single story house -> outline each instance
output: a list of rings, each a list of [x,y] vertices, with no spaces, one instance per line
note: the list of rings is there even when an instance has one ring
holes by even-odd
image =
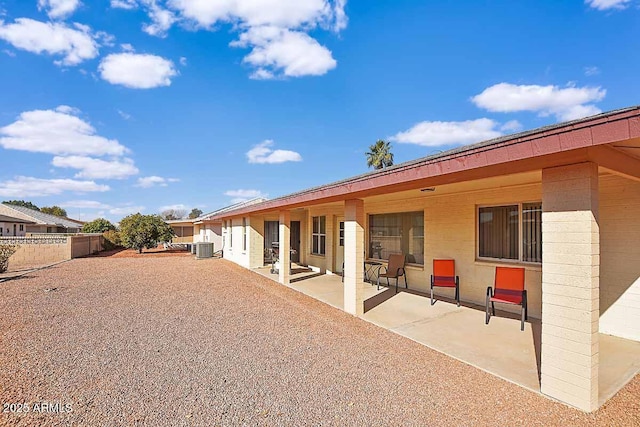
[[[0,214],[18,218],[32,223],[26,225],[25,229],[26,233],[80,233],[84,222],[67,218],[55,216],[21,206],[2,203],[0,206]]]
[[[22,219],[0,214],[0,237],[14,236],[21,237],[26,236],[26,226],[34,224],[34,222]]]
[[[193,219],[183,218],[185,219],[169,220],[166,221],[173,229],[176,235],[172,240],[173,243],[186,243],[209,242],[214,243],[214,250],[218,251],[223,249],[222,229],[222,220],[212,219],[217,215],[221,214],[229,210],[234,210],[249,206],[266,201],[266,198],[256,198],[233,204],[205,214]]]
[[[366,259],[385,260],[392,253],[406,254],[408,282],[413,289],[428,292],[433,259],[454,259],[463,301],[484,306],[487,286],[493,285],[496,266],[524,266],[529,316],[541,320],[541,345],[540,390],[544,394],[589,412],[598,407],[599,332],[640,342],[640,132],[640,107],[631,107],[470,145],[259,203],[210,214],[207,221],[221,221],[225,248],[223,257],[249,269],[263,267],[263,250],[278,240],[281,265],[288,265],[293,247],[299,262],[329,274],[344,274],[344,311],[357,316],[363,315],[364,288],[363,265]],[[289,284],[290,270],[279,268],[279,282]]]

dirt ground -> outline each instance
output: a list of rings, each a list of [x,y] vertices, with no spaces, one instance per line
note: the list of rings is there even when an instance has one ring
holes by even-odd
[[[398,426],[450,425],[571,426],[575,425],[640,426],[640,376],[635,378],[597,412],[589,415],[533,393],[326,305],[221,259],[196,260],[186,254],[137,254],[125,251],[111,256],[77,259],[0,284],[0,400],[3,406],[0,425],[80,425],[84,426],[157,425],[187,426],[244,425],[381,425]]]

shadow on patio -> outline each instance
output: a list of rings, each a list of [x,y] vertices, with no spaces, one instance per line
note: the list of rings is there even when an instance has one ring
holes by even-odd
[[[484,307],[464,302],[459,308],[452,300],[440,297],[432,307],[427,294],[405,289],[396,294],[394,289],[383,288],[378,291],[375,286],[367,283],[365,289],[364,314],[361,318],[447,355],[535,392],[540,392],[541,341],[541,322],[531,316],[525,324],[525,331],[520,331],[519,315],[498,310],[491,319],[489,325],[485,325]],[[640,343],[600,333],[599,396],[600,406],[611,397],[640,371]],[[292,275],[290,287],[316,299],[342,310],[344,306],[344,292],[341,276],[323,274],[308,270]],[[279,276],[270,273],[268,268],[253,270],[277,282]],[[292,274],[299,268],[294,265]]]

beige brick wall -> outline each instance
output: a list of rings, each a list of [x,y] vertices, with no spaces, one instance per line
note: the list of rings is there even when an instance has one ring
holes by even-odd
[[[57,239],[26,239],[26,242],[37,240],[42,243],[25,243],[25,241],[18,241],[19,249],[9,258],[9,270],[14,270],[24,267],[45,265],[71,259],[71,247],[69,238],[59,238]],[[9,240],[5,240],[0,243],[9,242]]]
[[[461,300],[484,305],[486,287],[493,284],[496,265],[512,265],[508,263],[480,261],[476,259],[476,214],[478,205],[500,205],[538,201],[542,200],[542,184],[538,183],[495,189],[440,195],[436,192],[401,200],[372,203],[365,200],[365,224],[369,214],[424,210],[425,221],[425,266],[408,266],[408,280],[411,288],[428,292],[433,258],[452,258],[456,260],[456,267],[461,283]],[[601,236],[600,299],[600,332],[640,341],[640,262],[640,206],[640,183],[611,175],[600,176],[600,210],[599,219]],[[301,261],[324,271],[335,271],[333,253],[335,249],[335,218],[344,215],[344,207],[332,205],[311,208],[302,212],[292,211],[291,220],[301,220]],[[566,222],[549,222],[544,226],[547,231],[554,231],[554,241],[545,241],[545,252],[562,253],[565,260],[571,258],[574,263],[583,258],[579,251],[589,248],[591,238],[574,233],[575,224]],[[246,258],[234,251],[228,257],[242,265],[254,268],[262,263],[264,220],[278,220],[277,214],[255,216],[249,219],[250,227],[249,246],[259,254]],[[530,316],[540,319],[542,310],[542,270],[539,264],[524,264]],[[547,271],[549,279],[561,286],[554,289],[555,294],[578,299],[586,297],[578,287],[572,286],[576,280],[575,276],[565,274],[571,267],[550,265]],[[310,255],[311,216],[327,216],[327,255]],[[519,312],[517,307],[502,306],[503,309]],[[236,226],[241,219],[234,219],[235,233],[240,233]],[[559,322],[555,316],[549,316],[549,322]],[[241,234],[236,234],[234,240],[239,243]],[[565,185],[575,187],[576,183],[569,181]]]
[[[541,392],[587,411],[596,410],[598,403],[598,373],[599,351],[598,325],[599,315],[599,181],[597,164],[584,163],[543,170],[543,224],[542,337]]]
[[[625,338],[640,341],[640,183],[617,176],[605,176],[600,179],[600,243],[601,255],[600,278],[600,332]]]
[[[344,251],[345,252],[344,289],[344,310],[349,313],[360,316],[364,313],[364,286],[368,286],[363,283],[364,241],[364,232],[365,222],[364,204],[362,200],[347,200],[345,204]]]
[[[420,195],[415,198],[381,203],[365,203],[365,210],[367,214],[419,211],[424,210],[425,231],[424,266],[407,266],[407,275],[410,288],[428,292],[430,287],[430,277],[434,258],[450,258],[456,260],[456,273],[460,278],[460,300],[484,305],[487,287],[493,285],[496,265],[525,266],[525,287],[528,292],[529,316],[541,318],[541,264],[502,263],[497,261],[480,261],[476,259],[476,214],[478,205],[503,205],[541,201],[541,184],[532,184],[504,188],[440,195],[436,192],[426,196]],[[518,307],[501,304],[498,308],[519,313]],[[452,297],[452,292],[436,290]]]

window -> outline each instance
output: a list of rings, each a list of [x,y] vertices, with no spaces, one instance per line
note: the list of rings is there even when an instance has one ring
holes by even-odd
[[[480,207],[478,211],[478,254],[480,258],[488,258],[538,263],[542,262],[541,222],[542,204],[538,202],[502,206]]]
[[[229,249],[232,250],[233,248],[233,224],[232,220],[229,220],[227,223],[227,231],[229,243]]]
[[[19,227],[19,231],[24,231],[24,224],[20,224]]]
[[[523,261],[528,262],[542,263],[542,234],[541,230],[542,222],[542,203],[538,202],[536,203],[526,203],[522,205],[523,221],[522,227],[523,231],[523,241],[522,245],[523,255]]]
[[[340,221],[339,224],[339,246],[342,247],[344,246],[344,229],[345,231],[344,225],[344,221]]]
[[[369,233],[368,258],[388,259],[390,254],[399,253],[405,254],[408,263],[424,265],[424,212],[413,212],[369,215]]]
[[[245,251],[246,251],[247,247],[247,224],[246,219],[244,216],[242,219],[242,250]]]
[[[311,253],[317,255],[325,255],[326,251],[326,216],[318,216],[316,217],[312,217],[313,228],[312,229],[312,244]]]

